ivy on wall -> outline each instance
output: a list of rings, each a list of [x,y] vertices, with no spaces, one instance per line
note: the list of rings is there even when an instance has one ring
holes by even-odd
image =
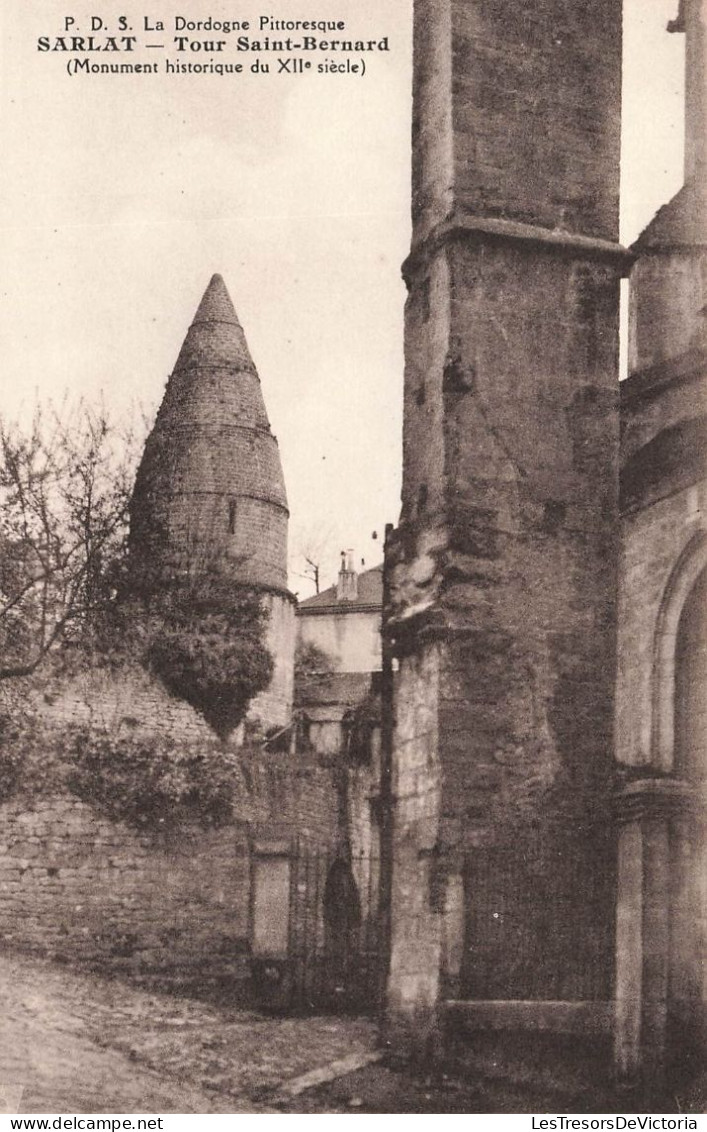
[[[231,821],[233,799],[241,781],[236,754],[223,741],[243,720],[252,697],[270,682],[273,661],[263,641],[267,617],[256,592],[244,590],[230,594],[230,605],[207,588],[197,601],[192,592],[174,591],[144,605],[125,606],[80,645],[58,653],[52,666],[53,680],[48,684],[36,677],[0,711],[0,804],[21,792],[27,798],[67,790],[109,819],[124,821],[141,830],[163,830],[183,822],[197,822],[209,828]],[[215,732],[212,740],[176,739],[167,735],[88,724],[58,723],[43,719],[36,700],[50,699],[52,682],[60,684],[89,670],[108,666],[119,681],[122,670],[137,663],[155,673],[170,691],[200,712]]]
[[[66,784],[70,792],[110,819],[124,821],[138,828],[149,830],[167,829],[183,821],[195,821],[206,827],[215,827],[228,823],[232,816],[232,804],[237,781],[236,756],[215,742],[207,746],[179,743],[169,738],[131,734],[112,735],[86,728],[75,730],[67,742],[68,771]]]
[[[171,693],[185,700],[201,714],[220,738],[225,739],[244,719],[251,700],[269,685],[273,671],[273,660],[264,640],[268,616],[258,593],[250,589],[231,587],[224,593],[224,583],[205,582],[203,578],[198,591],[192,586],[175,588],[150,602],[150,627],[145,659],[148,666],[162,681]]]
[[[0,804],[20,794],[28,799],[67,791],[107,818],[125,822],[145,832],[165,830],[181,823],[197,823],[207,828],[227,824],[232,818],[233,802],[241,781],[237,752],[225,749],[215,738],[212,742],[179,741],[159,735],[122,731],[115,734],[89,725],[67,725],[58,730],[46,726],[39,718],[26,713],[21,719],[6,713],[0,715]]]

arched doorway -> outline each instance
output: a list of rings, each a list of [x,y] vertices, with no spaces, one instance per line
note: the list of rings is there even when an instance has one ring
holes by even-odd
[[[358,890],[349,861],[340,857],[332,865],[328,872],[323,899],[327,980],[332,1007],[339,1009],[356,1009],[359,1005],[359,958],[361,927],[361,908]]]

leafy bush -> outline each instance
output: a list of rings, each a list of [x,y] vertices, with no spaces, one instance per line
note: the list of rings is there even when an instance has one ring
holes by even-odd
[[[217,744],[190,746],[168,739],[130,735],[112,736],[107,733],[85,729],[74,732],[67,745],[67,753],[72,763],[66,782],[71,792],[111,819],[124,821],[141,829],[163,829],[173,826],[181,820],[195,820],[206,826],[219,826],[230,821],[236,779],[234,757]]]
[[[273,671],[273,659],[264,642],[268,614],[258,593],[250,589],[231,587],[229,592],[224,592],[224,586],[205,583],[197,593],[193,587],[178,589],[155,598],[150,604],[151,627],[146,652],[147,663],[173,694],[185,700],[198,711],[221,738],[227,737],[243,720],[251,700],[270,683]]]

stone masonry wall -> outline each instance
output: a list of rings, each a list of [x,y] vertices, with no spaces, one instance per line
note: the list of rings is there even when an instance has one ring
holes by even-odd
[[[606,809],[613,768],[613,700],[618,539],[618,386],[616,380],[618,281],[613,267],[589,261],[579,263],[545,249],[459,242],[446,250],[446,268],[431,265],[430,276],[449,276],[449,299],[440,301],[439,324],[449,323],[448,350],[442,368],[424,364],[428,353],[414,351],[407,379],[424,374],[424,396],[408,390],[403,521],[397,539],[399,559],[393,570],[393,630],[401,658],[396,705],[396,767],[401,781],[413,776],[397,802],[396,869],[400,896],[399,937],[390,971],[397,997],[419,1004],[431,994],[427,950],[439,956],[438,990],[485,996],[531,997],[541,925],[538,910],[582,925],[583,955],[568,937],[554,955],[556,974],[549,964],[535,982],[541,996],[560,986],[580,997],[610,997],[613,882],[609,828],[596,830]],[[441,660],[436,703],[439,812],[411,770],[416,744],[402,739],[401,723],[420,695],[418,678],[409,678],[426,640],[440,640]],[[458,907],[464,872],[503,862],[487,882],[506,908],[506,923],[524,923],[528,939],[523,945],[497,932],[502,944],[487,970],[495,972],[493,994],[479,978],[474,952],[491,945],[484,925]],[[412,284],[408,331],[435,358],[436,348],[419,294],[435,293],[424,279]],[[427,891],[430,943],[407,946],[417,933],[407,892]],[[600,878],[581,907],[572,905],[583,879]],[[539,316],[537,294],[553,309],[552,321]],[[585,929],[590,917],[597,925],[594,936]],[[514,849],[532,865],[510,858]],[[429,427],[433,442],[419,443]]]
[[[460,245],[452,249],[452,341],[455,354],[449,358],[440,389],[445,412],[447,544],[439,609],[455,638],[448,646],[451,670],[440,704],[440,724],[445,740],[450,803],[458,813],[456,797],[466,798],[466,823],[478,828],[496,820],[496,838],[510,806],[532,811],[544,807],[546,790],[562,781],[569,807],[611,767],[617,566],[618,391],[616,381],[618,281],[612,268],[534,251]],[[550,320],[538,309],[537,294],[554,314]]]
[[[234,490],[229,494],[227,486],[222,492],[209,490],[177,495],[163,503],[162,513],[155,511],[150,520],[157,529],[165,529],[170,546],[178,548],[208,548],[206,552],[224,571],[229,570],[244,583],[269,585],[285,592],[283,580],[283,549],[287,544],[288,513],[284,508],[266,499],[239,497]],[[173,559],[175,565],[179,564],[179,551],[175,549]],[[255,464],[262,462],[251,453],[251,458]],[[194,473],[192,469],[181,473],[185,477]],[[204,443],[209,444],[213,438],[206,436]],[[240,447],[247,447],[244,440]]]
[[[146,730],[187,740],[212,739],[213,734],[202,716],[183,700],[169,694],[160,682],[137,666],[131,669],[123,669],[118,680],[110,672],[86,671],[67,681],[51,681],[39,691],[29,691],[43,717],[59,726],[67,723],[82,724],[93,723],[110,729],[121,728],[140,731]],[[247,713],[249,719],[261,721],[264,729],[287,726],[291,718],[294,674],[293,669],[295,629],[295,613],[292,601],[276,593],[264,593],[262,599],[269,611],[266,643],[273,656],[275,667],[270,685],[251,702]]]
[[[391,1018],[407,1016],[417,1031],[419,1047],[429,1051],[435,1042],[434,1028],[437,1002],[440,991],[441,940],[439,904],[434,901],[430,874],[435,861],[435,849],[441,838],[440,798],[442,769],[439,745],[438,712],[440,655],[438,648],[433,647],[422,656],[405,658],[398,674],[399,693],[396,699],[396,753],[393,788],[396,805],[394,832],[394,897],[392,907],[390,974],[388,993],[388,1012]]]
[[[455,172],[458,195],[484,215],[510,218],[614,240],[618,212],[621,66],[621,0],[586,0],[580,5],[567,0],[541,0],[532,4],[506,5],[489,0],[474,3],[452,3],[452,37],[454,56],[453,122],[455,150]]]
[[[169,694],[159,680],[150,676],[143,668],[124,666],[118,679],[111,671],[91,669],[83,671],[68,679],[49,679],[42,683],[26,681],[21,689],[24,702],[57,733],[65,726],[94,726],[114,734],[122,732],[169,737],[191,742],[212,742],[214,736],[205,719],[185,701]]]
[[[707,288],[707,256],[696,255],[693,249],[664,250],[661,254],[643,254],[638,259],[631,274],[630,300],[629,365],[631,372],[647,369],[685,353],[695,341],[703,328],[703,313]]]
[[[168,835],[153,831],[142,833],[100,817],[87,805],[66,794],[39,798],[15,797],[0,808],[0,945],[145,979],[205,986],[222,979],[238,983],[246,977],[249,930],[250,872],[249,844],[251,835],[275,835],[330,849],[334,842],[336,807],[330,773],[316,766],[292,768],[280,757],[243,755],[241,787],[234,824],[218,830],[184,827]]]
[[[463,206],[480,216],[504,218],[610,239],[615,238],[619,181],[621,50],[621,0],[589,0],[580,6],[567,0],[545,0],[527,5],[503,5],[494,0],[478,0],[473,4],[444,0],[424,4],[417,1],[415,16],[415,102],[413,112],[413,200],[416,241],[454,209]]]
[[[337,802],[331,769],[320,766],[316,758],[234,746],[238,771],[233,823],[215,831],[187,825],[169,834],[156,830],[137,831],[123,823],[111,822],[69,794],[17,794],[0,807],[0,945],[160,982],[205,986],[225,979],[238,986],[247,975],[250,886],[250,838],[268,836],[331,850],[336,840]],[[83,724],[121,734],[168,736],[193,743],[211,743],[214,738],[199,715],[137,669],[120,679],[95,673],[33,692],[25,688],[25,705],[33,705],[60,747],[62,727]]]
[[[287,726],[292,718],[294,675],[294,659],[296,626],[294,602],[287,596],[265,592],[261,598],[269,613],[266,642],[274,661],[274,672],[269,686],[251,701],[248,711],[248,719],[260,719],[266,729]]]
[[[182,830],[175,839],[139,834],[125,826],[101,819],[85,804],[66,795],[39,800],[18,798],[0,808],[0,941],[3,946],[73,964],[85,964],[106,971],[166,981],[203,982],[230,977],[238,981],[246,976],[244,957],[248,936],[249,870],[247,832],[243,827],[208,833],[196,829]]]

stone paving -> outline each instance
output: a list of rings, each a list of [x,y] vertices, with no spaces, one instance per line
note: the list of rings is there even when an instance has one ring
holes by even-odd
[[[385,1064],[372,1064],[288,1097],[286,1084],[344,1059],[364,1061],[376,1048],[376,1028],[370,1020],[323,1017],[279,1019],[230,1006],[141,990],[123,982],[80,973],[42,961],[0,953],[0,1112],[80,1114],[93,1113],[165,1114],[174,1113],[451,1113],[704,1112],[707,1106],[707,1073],[679,1093],[641,1102],[638,1097],[614,1093],[600,1082],[586,1093],[549,1090],[540,1078],[514,1082],[511,1074],[493,1079],[471,1062],[420,1073]],[[11,1103],[22,1089],[19,1105]]]
[[[21,1113],[253,1113],[275,1111],[270,1103],[284,1082],[348,1055],[370,1052],[375,1046],[375,1027],[372,1021],[323,1017],[278,1019],[245,1010],[140,990],[121,982],[75,972],[41,961],[5,954],[0,957],[0,1092],[10,1096],[22,1086]]]

